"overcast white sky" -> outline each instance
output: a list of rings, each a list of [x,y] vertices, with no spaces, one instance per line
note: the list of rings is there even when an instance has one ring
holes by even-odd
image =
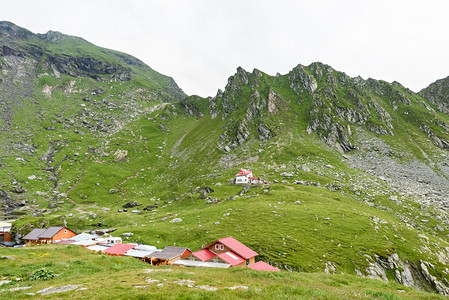
[[[128,53],[140,59],[158,72],[171,76],[186,93],[212,97],[219,88],[223,89],[229,76],[233,75],[238,65],[251,72],[253,67],[272,75],[279,73],[284,74],[299,64],[307,65],[315,61],[320,61],[350,75],[400,82],[414,91],[418,91],[437,79],[449,76],[449,0],[408,1],[404,0],[299,0],[295,1],[271,0],[189,0],[165,0],[161,1],[121,0],[16,0],[1,2],[0,20],[6,20],[37,33],[44,33],[51,30],[82,37],[96,45]]]

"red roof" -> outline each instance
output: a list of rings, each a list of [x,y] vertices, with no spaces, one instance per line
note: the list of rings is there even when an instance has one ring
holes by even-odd
[[[250,179],[258,180],[260,178],[252,177],[247,177]]]
[[[242,258],[236,254],[231,251],[227,251],[219,254],[217,256],[224,260],[226,262],[234,266],[242,263],[246,260]]]
[[[279,272],[281,270],[268,264],[262,261],[260,261],[254,264],[249,265],[248,268],[250,268],[254,270],[263,271],[275,271]]]
[[[203,249],[192,253],[192,255],[193,255],[199,259],[203,261],[206,261],[216,256],[216,254],[207,249]]]
[[[252,171],[243,169],[241,169],[239,173],[234,176],[245,176],[251,173],[252,173]]]
[[[252,250],[235,239],[230,236],[222,239],[220,239],[217,241],[223,244],[237,254],[242,257],[246,260],[250,258],[258,255],[258,253]]]
[[[138,245],[134,244],[123,244],[119,243],[112,246],[105,250],[104,249],[104,253],[110,254],[121,255],[122,255],[136,246]]]

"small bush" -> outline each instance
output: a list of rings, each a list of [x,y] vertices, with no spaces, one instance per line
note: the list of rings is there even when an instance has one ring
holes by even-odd
[[[42,268],[34,272],[33,273],[33,274],[29,276],[29,280],[49,280],[55,277],[56,275],[54,272],[45,268]]]

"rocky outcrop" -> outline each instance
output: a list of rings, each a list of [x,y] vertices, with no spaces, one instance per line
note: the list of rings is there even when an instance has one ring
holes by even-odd
[[[420,261],[419,264],[412,264],[408,261],[401,261],[397,253],[393,253],[387,257],[383,257],[375,255],[374,259],[370,255],[366,255],[368,263],[368,266],[365,270],[365,275],[357,269],[356,272],[358,274],[370,278],[383,280],[384,281],[388,281],[387,272],[394,272],[395,281],[406,286],[413,287],[419,290],[428,290],[433,289],[437,292],[443,295],[449,295],[449,282],[445,283],[434,276],[429,272],[428,268],[434,268],[434,266],[428,262]]]
[[[420,95],[436,106],[438,110],[446,114],[449,114],[449,77],[438,80],[430,85],[419,92]]]
[[[131,80],[130,69],[120,65],[113,64],[95,59],[90,57],[70,57],[47,55],[49,65],[50,69],[55,70],[59,73],[67,74],[75,77],[84,76],[91,77],[97,80],[104,81],[108,80],[125,81]]]
[[[433,142],[437,147],[444,149],[449,150],[449,141],[441,137],[438,137],[436,133],[428,126],[426,124],[422,124],[421,123],[420,128],[423,132],[427,134],[427,135]],[[447,124],[443,123],[443,127],[447,127],[445,125]]]
[[[290,83],[290,86],[297,95],[300,96],[306,92],[313,94],[318,86],[316,79],[311,75],[307,74],[305,67],[301,65],[296,66],[287,76]]]
[[[446,284],[439,280],[434,276],[429,273],[428,267],[433,268],[432,264],[425,262],[421,261],[419,266],[424,277],[431,286],[433,286],[437,292],[443,295],[448,296],[449,294],[449,289],[447,281]]]

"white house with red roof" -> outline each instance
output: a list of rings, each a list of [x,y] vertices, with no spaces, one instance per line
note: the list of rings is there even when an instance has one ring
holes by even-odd
[[[260,180],[260,179],[253,176],[253,172],[251,170],[241,169],[239,173],[235,175],[235,178],[234,183],[239,184],[248,184],[246,183],[254,184],[258,183]]]

